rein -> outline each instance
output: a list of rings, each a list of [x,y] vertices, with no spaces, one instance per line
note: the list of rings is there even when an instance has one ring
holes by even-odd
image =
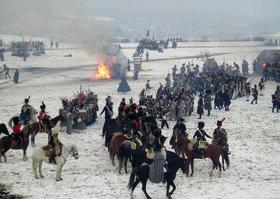
[[[67,149],[62,143],[62,148],[63,148],[67,151],[69,152],[69,156],[71,154],[71,150]],[[61,157],[64,159],[65,163],[67,161],[67,157],[66,159],[61,153]]]

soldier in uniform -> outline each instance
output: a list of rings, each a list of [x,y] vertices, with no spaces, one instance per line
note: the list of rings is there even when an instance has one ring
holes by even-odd
[[[50,155],[49,162],[52,163],[56,164],[55,157],[61,155],[61,152],[62,144],[59,139],[58,137],[59,131],[59,129],[58,128],[54,128],[52,132],[51,133],[51,139],[50,139],[48,144],[50,149],[51,154]]]
[[[227,133],[225,129],[223,128],[222,127],[222,122],[224,121],[224,117],[222,120],[217,121],[217,127],[214,131],[213,135],[213,139],[212,143],[220,146],[225,150],[228,151],[229,149],[227,141],[228,141]]]

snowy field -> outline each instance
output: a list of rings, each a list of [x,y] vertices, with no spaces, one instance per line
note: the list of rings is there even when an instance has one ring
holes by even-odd
[[[279,169],[280,161],[280,114],[271,113],[271,94],[275,91],[277,83],[267,82],[264,97],[260,97],[258,105],[251,105],[243,98],[232,101],[230,113],[222,110],[214,110],[211,117],[203,116],[206,132],[212,135],[217,120],[225,117],[224,127],[228,132],[229,139],[231,167],[223,173],[220,179],[216,170],[213,177],[208,177],[211,164],[210,160],[195,160],[195,176],[188,178],[179,171],[175,181],[177,189],[172,197],[177,199],[190,198],[221,198],[225,199],[236,198],[253,199],[280,198],[280,173]],[[47,104],[47,112],[53,117],[58,116],[58,110],[61,106],[60,98],[70,96],[79,89],[81,85],[84,89],[89,88],[98,94],[100,110],[102,109],[107,95],[112,95],[115,113],[117,112],[118,105],[122,97],[138,99],[139,92],[145,85],[146,80],[151,79],[151,85],[156,89],[160,82],[164,82],[165,77],[175,63],[179,65],[185,62],[202,63],[198,60],[176,60],[147,63],[143,63],[143,70],[140,74],[140,80],[134,82],[130,77],[128,83],[133,91],[125,96],[117,93],[118,81],[104,80],[97,81],[90,78],[95,69],[96,59],[92,57],[83,50],[79,49],[66,49],[62,50],[46,50],[46,56],[27,58],[27,62],[23,63],[21,58],[11,56],[7,52],[5,56],[6,62],[0,62],[1,65],[5,63],[12,68],[20,68],[20,84],[14,85],[12,81],[6,80],[0,80],[0,122],[7,123],[10,117],[19,111],[25,97],[31,96],[30,104],[39,109],[42,100]],[[129,192],[127,188],[129,176],[125,174],[119,175],[116,167],[112,166],[106,149],[101,138],[101,133],[104,120],[103,117],[99,117],[96,123],[83,131],[68,135],[62,132],[59,136],[63,144],[76,144],[79,149],[80,158],[76,160],[69,158],[62,172],[63,181],[55,182],[55,166],[43,164],[44,179],[36,180],[32,173],[31,161],[32,147],[28,148],[27,154],[29,158],[27,162],[22,161],[22,151],[11,150],[6,153],[9,162],[0,164],[0,182],[11,186],[12,193],[20,194],[29,198],[54,198],[58,199],[77,198],[109,199],[122,198],[129,198]],[[150,51],[150,59],[199,55],[201,51],[207,51],[211,53],[229,53],[222,56],[217,56],[216,60],[220,63],[224,61],[231,63],[236,62],[240,64],[244,57],[250,62],[264,49],[271,49],[271,47],[258,46],[253,43],[239,43],[222,43],[222,45],[214,43],[200,44],[187,44],[190,48],[169,49],[160,54]],[[165,198],[165,184],[156,185],[148,183],[147,190],[151,197],[155,199]],[[196,114],[185,119],[189,135],[194,135],[198,120]],[[36,136],[36,145],[47,145],[47,137],[44,133]],[[140,186],[134,192],[135,198],[140,199],[145,198]],[[124,54],[132,60],[133,49],[123,49]],[[171,138],[172,131],[164,129],[164,134]],[[258,82],[260,77],[249,77],[254,82]],[[73,57],[67,58],[62,55],[72,53]],[[134,44],[122,44],[123,47],[130,47]],[[174,123],[170,121],[169,126],[173,127]],[[132,72],[128,72],[128,76],[132,77]],[[191,48],[195,45],[199,47]]]

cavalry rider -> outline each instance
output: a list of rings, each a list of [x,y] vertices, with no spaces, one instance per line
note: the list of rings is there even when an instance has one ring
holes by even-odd
[[[13,134],[11,135],[14,135],[15,139],[20,141],[20,146],[23,146],[24,141],[23,128],[24,127],[20,122],[19,117],[15,116],[17,117],[13,117],[11,121],[13,122],[12,130]],[[11,124],[10,125],[11,127]]]
[[[56,155],[60,155],[61,153],[62,144],[59,139],[58,136],[59,132],[59,128],[54,128],[54,129],[51,133],[51,138],[49,139],[49,143],[48,143],[51,154],[50,155],[49,162],[52,163],[56,164],[56,163],[55,159]]]
[[[47,134],[48,132],[48,142],[50,142],[51,136],[51,132],[52,124],[50,118],[51,117],[47,115],[45,110],[46,108],[46,106],[43,101],[41,107],[40,105],[40,110],[38,118],[40,123],[43,127],[46,132]]]
[[[40,110],[38,118],[40,123],[44,126],[45,119],[47,118],[46,111],[45,112],[46,106],[43,101],[41,107],[40,105]]]
[[[223,128],[222,127],[222,122],[226,119],[224,118],[221,120],[217,121],[217,127],[214,132],[213,135],[213,139],[212,143],[215,144],[219,145],[220,146],[226,151],[230,150],[229,149],[228,143],[227,142],[228,138],[227,137],[227,133],[225,129]]]
[[[125,119],[125,114],[126,102],[125,98],[122,98],[122,100],[119,106],[118,111],[118,119],[122,120]]]
[[[203,122],[198,122],[198,129],[195,133],[193,137],[195,139],[197,139],[197,141],[194,145],[194,148],[203,155],[205,153],[205,149],[201,148],[199,148],[199,142],[201,141],[206,142],[206,138],[205,137],[211,138],[203,129],[205,125],[205,123]]]
[[[29,102],[30,96],[27,98],[25,98],[24,103],[22,106],[21,110],[20,119],[22,122],[23,120],[23,124],[26,125],[27,125],[29,120],[30,120],[31,115],[31,111],[32,107],[29,104]]]
[[[106,134],[107,136],[107,128],[108,124],[111,119],[111,118],[113,115],[113,103],[111,102],[111,98],[109,95],[106,99],[106,103],[101,113],[99,114],[102,115],[105,111],[105,120],[102,132],[102,136],[103,138]],[[106,143],[104,144],[107,146],[108,143]],[[108,140],[106,139],[105,139],[105,142]]]
[[[179,135],[186,136],[186,127],[184,123],[183,124],[184,120],[182,117],[178,119],[177,122],[173,128],[173,132],[176,128],[177,129],[179,130]]]

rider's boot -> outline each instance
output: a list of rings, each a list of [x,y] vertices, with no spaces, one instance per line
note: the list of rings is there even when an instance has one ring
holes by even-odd
[[[50,163],[56,164],[55,155],[55,150],[53,149],[51,149],[51,154],[49,160]]]

